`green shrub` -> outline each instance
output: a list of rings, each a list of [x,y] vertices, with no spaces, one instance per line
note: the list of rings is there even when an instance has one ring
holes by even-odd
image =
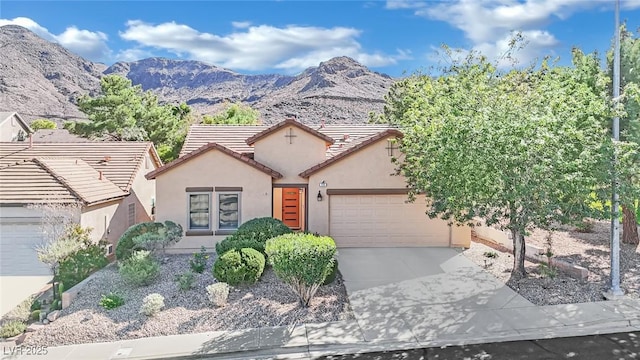
[[[176,281],[180,290],[185,291],[191,289],[195,280],[195,276],[193,272],[190,271],[176,276]]]
[[[103,294],[99,303],[100,306],[108,310],[114,309],[118,307],[123,305],[125,302],[123,297],[116,293],[113,293],[113,292],[106,295]]]
[[[255,249],[245,248],[238,250],[230,250],[215,260],[213,270],[213,274],[218,281],[227,283],[234,286],[241,284],[253,284],[257,282],[264,270],[265,262],[265,256]]]
[[[62,308],[61,301],[60,299],[57,299],[53,300],[49,308],[49,310],[61,310]]]
[[[223,240],[216,244],[216,252],[219,256],[224,254],[230,250],[239,250],[243,248],[251,248],[260,252],[264,255],[264,242],[258,240],[256,235],[251,233],[241,234],[235,234],[228,236]]]
[[[33,121],[32,121],[30,125],[31,128],[35,131],[42,129],[57,129],[57,123],[51,120],[45,119],[37,119]]]
[[[21,334],[25,331],[27,327],[25,323],[21,321],[17,320],[11,320],[2,325],[0,329],[0,338],[9,338]]]
[[[85,279],[94,272],[106,266],[109,262],[105,253],[105,243],[102,242],[98,244],[92,244],[85,248],[79,250],[61,262],[58,269],[57,280],[65,284],[66,289],[69,289]]]
[[[202,245],[200,252],[201,253],[194,253],[193,255],[193,259],[190,260],[190,266],[192,271],[197,273],[201,273],[204,272],[209,256],[206,252],[206,248]]]
[[[10,311],[2,317],[6,320],[15,320],[25,322],[29,320],[31,312],[31,308],[34,302],[35,296],[30,296],[25,299]]]
[[[330,237],[305,234],[285,234],[267,241],[265,249],[270,263],[273,267],[274,271],[279,278],[290,286],[298,296],[303,306],[308,306],[315,293],[331,272],[335,261],[336,247],[334,240]]]
[[[35,321],[39,321],[41,312],[41,310],[33,310],[30,316],[31,320]]]
[[[127,260],[135,250],[138,250],[134,241],[135,237],[142,235],[148,232],[154,233],[158,233],[159,229],[163,228],[166,225],[156,222],[147,222],[134,225],[129,228],[125,232],[120,238],[116,247],[115,253],[118,260]]]
[[[233,235],[228,237],[216,245],[216,251],[219,256],[232,249],[252,248],[264,254],[264,247],[267,240],[274,237],[285,234],[292,233],[292,230],[281,221],[277,219],[269,217],[255,218],[242,224]]]
[[[327,276],[323,283],[323,285],[328,285],[334,282],[336,278],[338,270],[338,262],[339,261],[335,260],[332,265],[331,270]]]
[[[130,258],[124,261],[120,266],[119,270],[120,274],[125,281],[135,286],[145,286],[151,284],[159,274],[160,270],[160,266],[159,265],[150,254],[150,252],[145,250],[140,250],[133,253]]]
[[[40,300],[34,300],[30,307],[31,312],[32,311],[36,310],[40,310],[42,308],[42,304]]]

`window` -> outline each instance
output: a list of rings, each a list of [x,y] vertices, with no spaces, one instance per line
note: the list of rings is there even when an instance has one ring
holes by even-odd
[[[237,229],[240,223],[240,193],[232,192],[234,193],[225,192],[221,193],[218,193],[218,230],[230,230]]]
[[[189,193],[189,229],[194,230],[208,230],[211,228],[210,223],[210,207],[211,203],[210,198],[210,194],[206,193]]]
[[[113,244],[108,244],[106,248],[106,256],[109,256],[113,254]]]
[[[136,222],[136,207],[135,203],[128,205],[128,225],[129,227],[133,226]]]

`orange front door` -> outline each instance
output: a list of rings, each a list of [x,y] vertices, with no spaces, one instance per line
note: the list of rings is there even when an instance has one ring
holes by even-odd
[[[300,229],[300,189],[296,188],[283,188],[282,193],[282,220],[284,224],[293,229]]]

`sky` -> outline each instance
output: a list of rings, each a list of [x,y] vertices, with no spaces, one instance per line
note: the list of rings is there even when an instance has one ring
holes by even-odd
[[[440,50],[443,43],[456,51],[454,56],[461,56],[473,50],[480,52],[504,67],[509,66],[504,57],[514,32],[520,32],[525,40],[525,47],[514,54],[520,65],[527,65],[546,56],[558,58],[561,65],[570,64],[571,49],[576,46],[587,52],[607,52],[614,33],[614,0],[454,0],[299,1],[292,0],[254,1],[61,1],[0,0],[0,25],[15,24],[28,28],[47,40],[57,42],[73,52],[90,60],[110,65],[119,61],[133,61],[153,56],[197,60],[246,74],[269,73],[296,74],[309,67],[336,56],[350,56],[373,70],[395,76],[400,76],[447,63],[448,59]],[[628,29],[635,31],[640,28],[640,0],[621,0],[621,21],[626,21]]]

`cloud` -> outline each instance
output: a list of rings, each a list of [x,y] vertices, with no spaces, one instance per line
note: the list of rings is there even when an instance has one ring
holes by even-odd
[[[13,19],[0,19],[0,26],[7,25],[18,25],[26,28],[32,31],[44,39],[52,42],[56,42],[73,52],[79,55],[94,61],[108,61],[111,55],[111,51],[107,44],[108,39],[107,35],[102,32],[94,32],[87,30],[79,29],[74,26],[67,27],[62,33],[56,35],[52,33],[46,28],[40,25],[32,19],[24,17],[17,17]]]
[[[417,1],[402,0],[389,0],[385,6],[389,9],[410,9],[415,15],[434,20],[446,22],[463,32],[465,36],[472,44],[468,50],[478,50],[491,59],[497,60],[508,50],[512,31],[520,31],[528,45],[523,49],[514,54],[521,64],[525,64],[538,57],[553,54],[553,48],[561,43],[554,35],[543,28],[555,19],[566,19],[576,12],[605,6],[609,9],[613,7],[613,2],[606,0],[458,0],[443,2]],[[640,8],[640,0],[623,0],[621,4],[622,8]],[[502,59],[501,64],[506,65]]]
[[[232,24],[233,27],[239,29],[244,29],[250,27],[252,23],[249,21],[233,21]]]
[[[152,24],[137,20],[132,20],[127,22],[125,31],[119,33],[124,40],[136,42],[140,47],[160,49],[182,56],[233,69],[254,71],[275,68],[282,69],[289,72],[299,71],[335,56],[345,55],[350,56],[368,66],[383,66],[408,58],[409,52],[399,51],[395,54],[373,53],[364,52],[357,39],[362,32],[358,29],[347,27],[324,28],[320,27],[291,25],[284,27],[276,27],[268,25],[249,25],[245,28],[237,28],[231,34],[220,35],[202,32],[183,24],[172,22]]]
[[[125,49],[118,52],[115,57],[119,61],[131,62],[156,56],[151,52],[151,51],[139,48],[132,48],[128,49]]]

